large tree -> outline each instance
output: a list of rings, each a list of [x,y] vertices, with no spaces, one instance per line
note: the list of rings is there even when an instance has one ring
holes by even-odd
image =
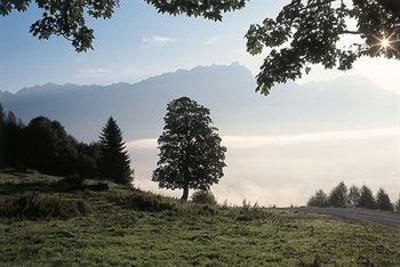
[[[219,179],[223,176],[223,169],[226,165],[224,163],[226,148],[221,145],[221,139],[217,132],[217,128],[213,127],[209,109],[201,105],[187,97],[181,97],[168,104],[166,116],[164,118],[165,123],[164,130],[158,141],[160,151],[159,155],[160,159],[157,164],[157,168],[153,174],[153,181],[158,182],[161,188],[177,189],[178,188],[183,189],[182,200],[187,201],[189,194],[189,189],[209,190],[211,185],[218,183]]]
[[[126,150],[126,147],[122,137],[122,132],[113,117],[110,117],[106,123],[104,127],[100,136],[100,157],[98,163],[99,174],[100,178],[107,179],[111,180],[117,183],[127,185],[131,185],[133,180],[133,172],[131,169],[129,156]]]
[[[254,55],[261,53],[264,48],[268,48],[268,52],[257,78],[257,90],[266,95],[270,92],[271,87],[277,83],[281,83],[299,78],[310,71],[312,65],[319,64],[328,69],[349,70],[358,58],[363,56],[374,57],[381,56],[400,59],[400,0],[291,0],[289,4],[285,5],[276,18],[267,18],[260,24],[251,25],[247,35],[247,51]],[[87,17],[107,19],[112,17],[115,10],[119,5],[119,0],[73,0],[69,1],[59,0],[0,0],[0,13],[4,16],[15,10],[22,12],[27,10],[34,1],[43,12],[42,17],[32,24],[30,31],[40,39],[47,39],[53,35],[61,36],[70,41],[78,52],[85,51],[92,48],[94,37],[94,30],[88,27],[86,21]],[[153,0],[143,0],[153,6],[161,13],[166,13],[174,15],[183,14],[190,16],[200,16],[213,20],[221,20],[223,13],[243,8],[248,0],[171,0],[167,1]],[[345,35],[358,36],[355,40],[340,42]]]

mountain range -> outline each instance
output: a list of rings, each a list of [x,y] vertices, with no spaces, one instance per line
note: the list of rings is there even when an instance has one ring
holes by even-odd
[[[104,86],[97,85],[49,84],[24,88],[13,94],[9,92],[0,92],[0,101],[6,110],[11,110],[25,122],[39,115],[43,115],[61,122],[69,132],[79,139],[86,141],[96,140],[102,125],[111,114],[119,123],[127,139],[131,140],[158,136],[162,132],[163,120],[168,102],[175,98],[187,96],[210,108],[215,124],[224,135],[255,135],[277,133],[298,133],[347,129],[390,127],[396,126],[399,119],[400,97],[394,92],[386,91],[362,76],[345,76],[336,80],[299,85],[292,82],[273,88],[271,96],[263,96],[255,92],[255,80],[250,71],[243,66],[236,63],[229,65],[198,66],[190,70],[182,70],[153,77],[134,84],[120,83]]]

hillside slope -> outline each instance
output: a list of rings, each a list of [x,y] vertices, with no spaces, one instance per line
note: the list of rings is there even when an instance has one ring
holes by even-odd
[[[2,212],[0,214],[0,265],[8,266],[19,265],[87,265],[149,266],[160,265],[166,266],[187,265],[225,265],[229,266],[244,265],[303,265],[318,263],[345,265],[361,264],[398,265],[400,261],[400,232],[384,227],[364,225],[338,220],[326,216],[307,213],[252,207],[223,207],[197,206],[190,203],[181,203],[176,200],[112,185],[108,191],[74,190],[56,186],[62,181],[58,178],[35,173],[27,174],[0,172],[0,198]],[[20,209],[17,217],[9,215],[11,211],[5,212],[7,206],[13,209],[31,202],[31,209]],[[49,203],[54,203],[59,209],[49,209]],[[36,217],[30,212],[33,208],[36,212]],[[8,203],[18,203],[14,207]]]

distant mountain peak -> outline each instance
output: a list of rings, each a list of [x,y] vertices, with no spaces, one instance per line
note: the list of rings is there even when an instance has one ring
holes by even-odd
[[[162,79],[179,75],[190,75],[195,76],[200,74],[209,75],[214,72],[217,75],[221,75],[225,76],[241,74],[240,76],[246,76],[254,78],[250,70],[236,61],[232,63],[224,65],[218,64],[214,64],[206,66],[201,65],[188,69],[178,69],[172,72],[167,72],[149,77],[140,81],[134,83],[122,82],[113,83],[108,85],[99,85],[95,84],[85,85],[81,85],[70,83],[60,84],[49,82],[42,85],[36,85],[29,87],[23,87],[14,94],[7,91],[0,93],[4,96],[7,92],[7,95],[30,96],[42,94],[49,94],[60,93],[69,91],[95,87],[102,88],[125,88],[134,86],[154,80]]]

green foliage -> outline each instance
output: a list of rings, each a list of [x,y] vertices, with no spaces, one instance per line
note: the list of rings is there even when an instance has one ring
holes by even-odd
[[[104,179],[108,179],[117,183],[125,185],[131,185],[133,178],[133,172],[130,167],[130,161],[129,156],[126,150],[125,143],[123,142],[122,133],[115,120],[111,117],[110,117],[103,129],[100,138],[100,156],[98,162],[99,176]]]
[[[222,20],[222,13],[228,12],[243,8],[248,0],[207,0],[209,1],[199,0],[184,1],[180,0],[165,1],[153,0],[144,0],[148,3],[152,5],[161,13],[167,13],[172,15],[185,14],[188,16],[192,16],[196,17],[201,16],[205,18],[213,20],[218,21]]]
[[[30,8],[31,2],[35,2],[38,8],[43,11],[41,17],[31,25],[30,31],[36,38],[46,40],[53,36],[60,36],[71,42],[77,52],[87,51],[93,48],[93,42],[95,38],[93,29],[89,27],[86,21],[88,18],[101,19],[109,19],[113,16],[115,9],[119,7],[120,0],[105,0],[99,1],[95,0],[75,1],[32,0],[20,0],[16,1],[4,0],[0,0],[0,15],[5,16],[14,10],[21,12],[25,12]],[[183,14],[190,16],[202,16],[208,19],[215,20],[221,20],[223,13],[243,8],[248,0],[211,0],[207,1],[199,0],[182,1],[182,0],[163,1],[153,0],[144,0],[149,4],[155,7],[160,13],[167,13],[172,15]]]
[[[20,171],[24,171],[29,168],[38,170],[43,173],[57,175],[78,175],[82,178],[92,178],[96,176],[97,168],[97,161],[99,154],[99,145],[96,143],[88,144],[77,142],[72,136],[68,135],[64,128],[59,122],[51,120],[43,116],[32,119],[26,127],[10,110],[7,116],[2,112],[0,107],[0,122],[0,167],[10,167]]]
[[[378,209],[385,211],[394,211],[394,207],[392,203],[391,202],[389,195],[381,188],[380,188],[377,193],[376,198],[376,204]]]
[[[315,194],[315,195],[310,198],[307,204],[307,206],[318,207],[325,207],[329,206],[328,200],[328,196],[326,194],[323,190],[318,190]]]
[[[348,195],[347,197],[348,191],[346,185],[345,186],[344,182],[342,182],[334,188],[332,190],[329,195],[328,200],[329,206],[338,207],[342,208],[346,207],[347,203]]]
[[[351,207],[357,207],[371,209],[379,209],[385,211],[395,211],[395,205],[391,203],[389,195],[381,188],[378,191],[375,199],[372,192],[365,184],[361,189],[354,185],[352,185],[348,191],[347,188],[343,181],[339,185],[332,189],[332,190],[328,198],[322,190],[317,191],[314,196],[310,198],[307,204],[308,206],[319,207],[325,207],[329,206],[342,208]],[[400,205],[400,198],[399,203]]]
[[[29,195],[15,196],[5,196],[0,197],[0,217],[11,218],[13,217],[23,219],[23,218],[32,219],[51,218],[49,217],[70,218],[86,214],[88,210],[86,203],[82,200],[64,199],[62,197],[58,196],[35,194],[27,194]]]
[[[78,143],[72,136],[68,135],[63,126],[57,121],[52,121],[45,117],[38,117],[31,120],[27,127],[23,128],[23,137],[21,142],[24,142],[25,154],[24,163],[28,168],[35,169],[47,174],[60,175],[67,175],[76,174],[85,177],[95,177],[97,168],[96,163],[98,155],[98,148],[96,144],[89,145]],[[13,150],[19,150],[16,146]]]
[[[213,193],[209,190],[200,190],[192,194],[191,198],[193,203],[199,204],[216,205],[217,203],[217,202]]]
[[[239,221],[245,221],[262,220],[266,218],[269,214],[270,213],[265,212],[265,210],[260,207],[259,206],[256,201],[252,206],[251,202],[244,199],[242,202],[242,206],[239,208],[235,208],[234,210],[239,210],[239,214],[235,218]]]
[[[275,19],[267,18],[260,24],[251,25],[246,35],[248,52],[254,55],[262,52],[265,47],[271,49],[261,67],[261,71],[257,76],[257,90],[266,95],[270,94],[270,89],[277,83],[283,83],[300,78],[311,70],[311,65],[320,64],[327,69],[347,70],[352,68],[353,63],[359,58],[363,56],[375,57],[379,56],[400,59],[400,53],[396,52],[400,49],[398,26],[400,22],[399,7],[390,5],[391,0],[380,0],[362,1],[358,0],[346,1],[327,0],[323,1],[307,0],[303,1],[293,0],[283,8]],[[342,46],[340,42],[343,35],[355,35],[360,39]],[[380,41],[385,38],[390,41],[390,47],[382,47]],[[355,23],[349,23],[352,19]]]
[[[168,104],[166,116],[164,118],[165,124],[163,133],[158,140],[160,152],[160,159],[157,164],[157,169],[154,171],[152,180],[158,182],[160,187],[174,189],[180,188],[184,189],[182,200],[187,200],[189,193],[189,188],[204,190],[209,190],[210,186],[218,182],[223,175],[223,168],[226,166],[224,162],[226,148],[221,145],[221,139],[217,132],[217,128],[213,127],[209,109],[201,105],[187,97],[183,97],[172,101]]]
[[[375,200],[371,190],[366,186],[364,184],[361,188],[360,193],[360,197],[357,206],[358,207],[366,208],[371,209],[375,209],[377,205],[376,204],[376,200]]]
[[[125,193],[110,196],[110,200],[114,202],[122,207],[126,209],[132,209],[140,211],[152,212],[156,212],[170,210],[176,210],[174,203],[166,198],[159,195],[156,195],[139,191],[140,190],[135,190],[134,193],[127,194]]]
[[[96,19],[100,18],[104,19],[108,19],[112,17],[115,8],[119,6],[119,0],[106,0],[98,1],[94,0],[76,1],[63,1],[41,0],[34,0],[38,8],[43,11],[41,18],[34,22],[29,29],[31,33],[38,38],[47,40],[52,36],[61,36],[70,41],[75,48],[77,52],[86,51],[93,48],[92,43],[94,39],[94,31],[87,26],[86,19],[89,17]],[[0,15],[6,16],[14,10],[21,12],[26,11],[31,4],[32,0],[20,0],[16,1],[0,0]]]
[[[350,207],[356,207],[358,202],[359,202],[360,194],[360,190],[357,186],[353,185],[349,188],[348,199],[348,203]]]

